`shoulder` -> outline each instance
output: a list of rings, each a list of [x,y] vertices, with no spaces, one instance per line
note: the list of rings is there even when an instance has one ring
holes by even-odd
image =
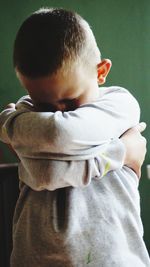
[[[131,94],[128,89],[124,88],[120,86],[111,86],[107,87],[100,87],[100,95],[102,96],[108,94],[117,93],[115,94],[121,93],[128,94],[132,95]]]
[[[120,101],[122,104],[122,102],[130,104],[138,107],[139,109],[139,104],[137,100],[133,94],[127,89],[120,86],[112,86],[108,87],[102,87],[100,88],[100,92],[99,101],[102,97],[102,99],[108,99],[112,101],[112,100],[116,102]]]

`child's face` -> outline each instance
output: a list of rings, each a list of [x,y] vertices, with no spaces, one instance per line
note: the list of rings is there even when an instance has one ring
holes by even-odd
[[[49,76],[35,79],[31,79],[27,78],[21,74],[17,73],[19,79],[22,84],[27,90],[33,101],[37,110],[44,111],[54,111],[58,110],[65,111],[77,109],[80,105],[94,101],[97,97],[98,99],[99,91],[97,80],[97,76],[96,71],[92,78],[87,75],[87,70],[81,66],[75,66],[73,71],[68,72],[63,76],[61,71],[48,77]]]

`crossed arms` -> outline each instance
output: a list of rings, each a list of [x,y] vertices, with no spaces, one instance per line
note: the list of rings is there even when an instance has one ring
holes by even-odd
[[[139,105],[133,96],[126,90],[119,87],[112,87],[108,88],[103,88],[103,96],[97,101],[93,103],[84,105],[74,111],[66,112],[63,113],[59,111],[54,113],[50,112],[35,112],[32,100],[28,97],[22,98],[14,107],[4,110],[0,116],[0,137],[2,141],[10,144],[17,153],[21,160],[20,173],[20,179],[32,188],[36,190],[40,190],[44,189],[53,190],[60,187],[69,186],[80,186],[87,185],[93,177],[101,177],[109,171],[122,167],[124,163],[125,149],[123,144],[119,138],[124,132],[138,124],[140,115]],[[45,170],[45,175],[40,175],[40,169]]]

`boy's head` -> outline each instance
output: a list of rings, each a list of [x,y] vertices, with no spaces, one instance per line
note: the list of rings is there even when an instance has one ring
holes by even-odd
[[[110,62],[106,61],[101,62],[100,52],[98,48],[93,34],[87,22],[76,13],[62,9],[57,9],[47,8],[45,9],[41,9],[33,14],[23,22],[17,34],[14,46],[13,60],[15,69],[21,82],[26,88],[36,104],[54,104],[63,100],[68,101],[79,98],[90,88],[96,93],[97,77],[102,84],[110,68]],[[89,98],[92,98],[92,93],[89,92],[90,96],[77,104],[81,104],[87,102]]]

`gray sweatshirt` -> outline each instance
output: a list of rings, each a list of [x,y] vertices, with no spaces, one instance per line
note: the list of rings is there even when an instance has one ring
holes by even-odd
[[[115,266],[120,267],[131,267],[135,265],[139,267],[150,266],[149,257],[143,241],[143,230],[140,215],[140,208],[138,186],[138,179],[135,173],[127,167],[123,167],[124,147],[119,138],[121,134],[138,123],[140,114],[138,103],[126,90],[119,87],[101,88],[100,98],[94,103],[83,105],[74,111],[66,112],[35,112],[31,99],[27,96],[21,99],[16,105],[16,109],[6,109],[0,115],[0,137],[2,141],[11,144],[20,158],[19,175],[21,183],[20,194],[14,217],[13,236],[13,250],[11,260],[11,267],[34,267],[56,267],[60,266],[67,267],[80,267],[84,266],[101,267]]]

